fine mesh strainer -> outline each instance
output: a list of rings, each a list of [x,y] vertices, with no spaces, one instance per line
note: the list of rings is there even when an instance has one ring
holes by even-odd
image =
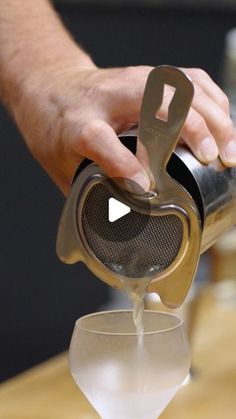
[[[57,245],[57,253],[60,259],[66,263],[83,261],[96,276],[115,287],[122,287],[124,279],[137,283],[146,278],[150,280],[147,291],[159,293],[164,304],[177,308],[183,301],[192,282],[199,258],[201,234],[201,223],[195,202],[186,190],[166,172],[166,167],[177,142],[190,107],[193,94],[193,84],[181,70],[168,66],[159,66],[150,73],[145,89],[140,116],[136,155],[150,175],[151,187],[149,193],[133,193],[123,189],[117,179],[109,179],[95,163],[90,163],[76,176],[64,208],[58,230]],[[114,198],[128,206],[132,211],[113,222],[109,222],[109,198]],[[156,117],[162,103],[165,84],[172,87],[174,94],[168,109],[167,121]]]
[[[109,199],[114,196],[111,191],[103,184],[96,184],[90,190],[85,199],[82,211],[82,224],[85,238],[88,245],[93,252],[100,261],[114,272],[119,273],[131,278],[141,278],[162,272],[170,266],[177,256],[181,245],[183,234],[182,222],[178,217],[172,214],[156,217],[133,210],[124,217],[120,218],[115,222],[107,222],[108,218],[108,207]],[[99,211],[95,210],[99,207]]]

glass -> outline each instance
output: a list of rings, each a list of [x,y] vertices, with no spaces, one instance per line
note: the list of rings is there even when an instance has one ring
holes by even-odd
[[[173,314],[155,311],[144,311],[144,334],[142,340],[135,330],[132,310],[116,310],[96,313],[81,318],[76,322],[70,346],[69,355],[70,370],[75,381],[92,405],[103,419],[156,419],[161,413],[173,397],[189,373],[190,365],[190,352],[182,320]]]

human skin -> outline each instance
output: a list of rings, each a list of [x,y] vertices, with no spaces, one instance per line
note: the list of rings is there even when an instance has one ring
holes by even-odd
[[[15,121],[30,151],[64,194],[68,194],[73,176],[82,159],[86,157],[96,162],[109,177],[129,178],[140,184],[144,190],[148,190],[149,179],[143,167],[136,157],[120,142],[117,135],[138,123],[140,108],[145,85],[148,75],[152,68],[148,66],[104,69],[97,67],[87,53],[82,50],[75,42],[64,27],[49,1],[45,0],[1,0],[0,15],[0,97]],[[226,166],[236,165],[236,136],[233,124],[230,118],[228,99],[221,89],[213,82],[207,73],[200,69],[191,68],[182,70],[192,79],[195,91],[193,101],[181,135],[192,151],[201,162],[208,163],[216,159],[218,155]],[[168,97],[173,93],[167,89],[163,108],[163,117],[167,114]]]

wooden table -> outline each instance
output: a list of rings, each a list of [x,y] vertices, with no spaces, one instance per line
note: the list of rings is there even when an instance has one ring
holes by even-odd
[[[180,390],[161,417],[161,419],[236,419],[236,306],[224,304],[216,300],[211,290],[203,293],[200,302],[193,343],[193,364],[197,373],[191,382]],[[67,360],[67,354],[62,354],[0,385],[0,419],[96,419],[98,416],[75,385],[68,371]]]

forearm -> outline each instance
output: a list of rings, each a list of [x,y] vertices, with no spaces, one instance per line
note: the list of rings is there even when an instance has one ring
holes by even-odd
[[[40,77],[41,72],[44,74],[57,64],[63,62],[63,66],[75,64],[82,67],[93,67],[94,65],[90,58],[74,41],[70,35],[66,30],[48,0],[1,0],[0,15],[0,97],[7,105],[13,113],[18,97],[29,83],[27,78],[36,77]]]

